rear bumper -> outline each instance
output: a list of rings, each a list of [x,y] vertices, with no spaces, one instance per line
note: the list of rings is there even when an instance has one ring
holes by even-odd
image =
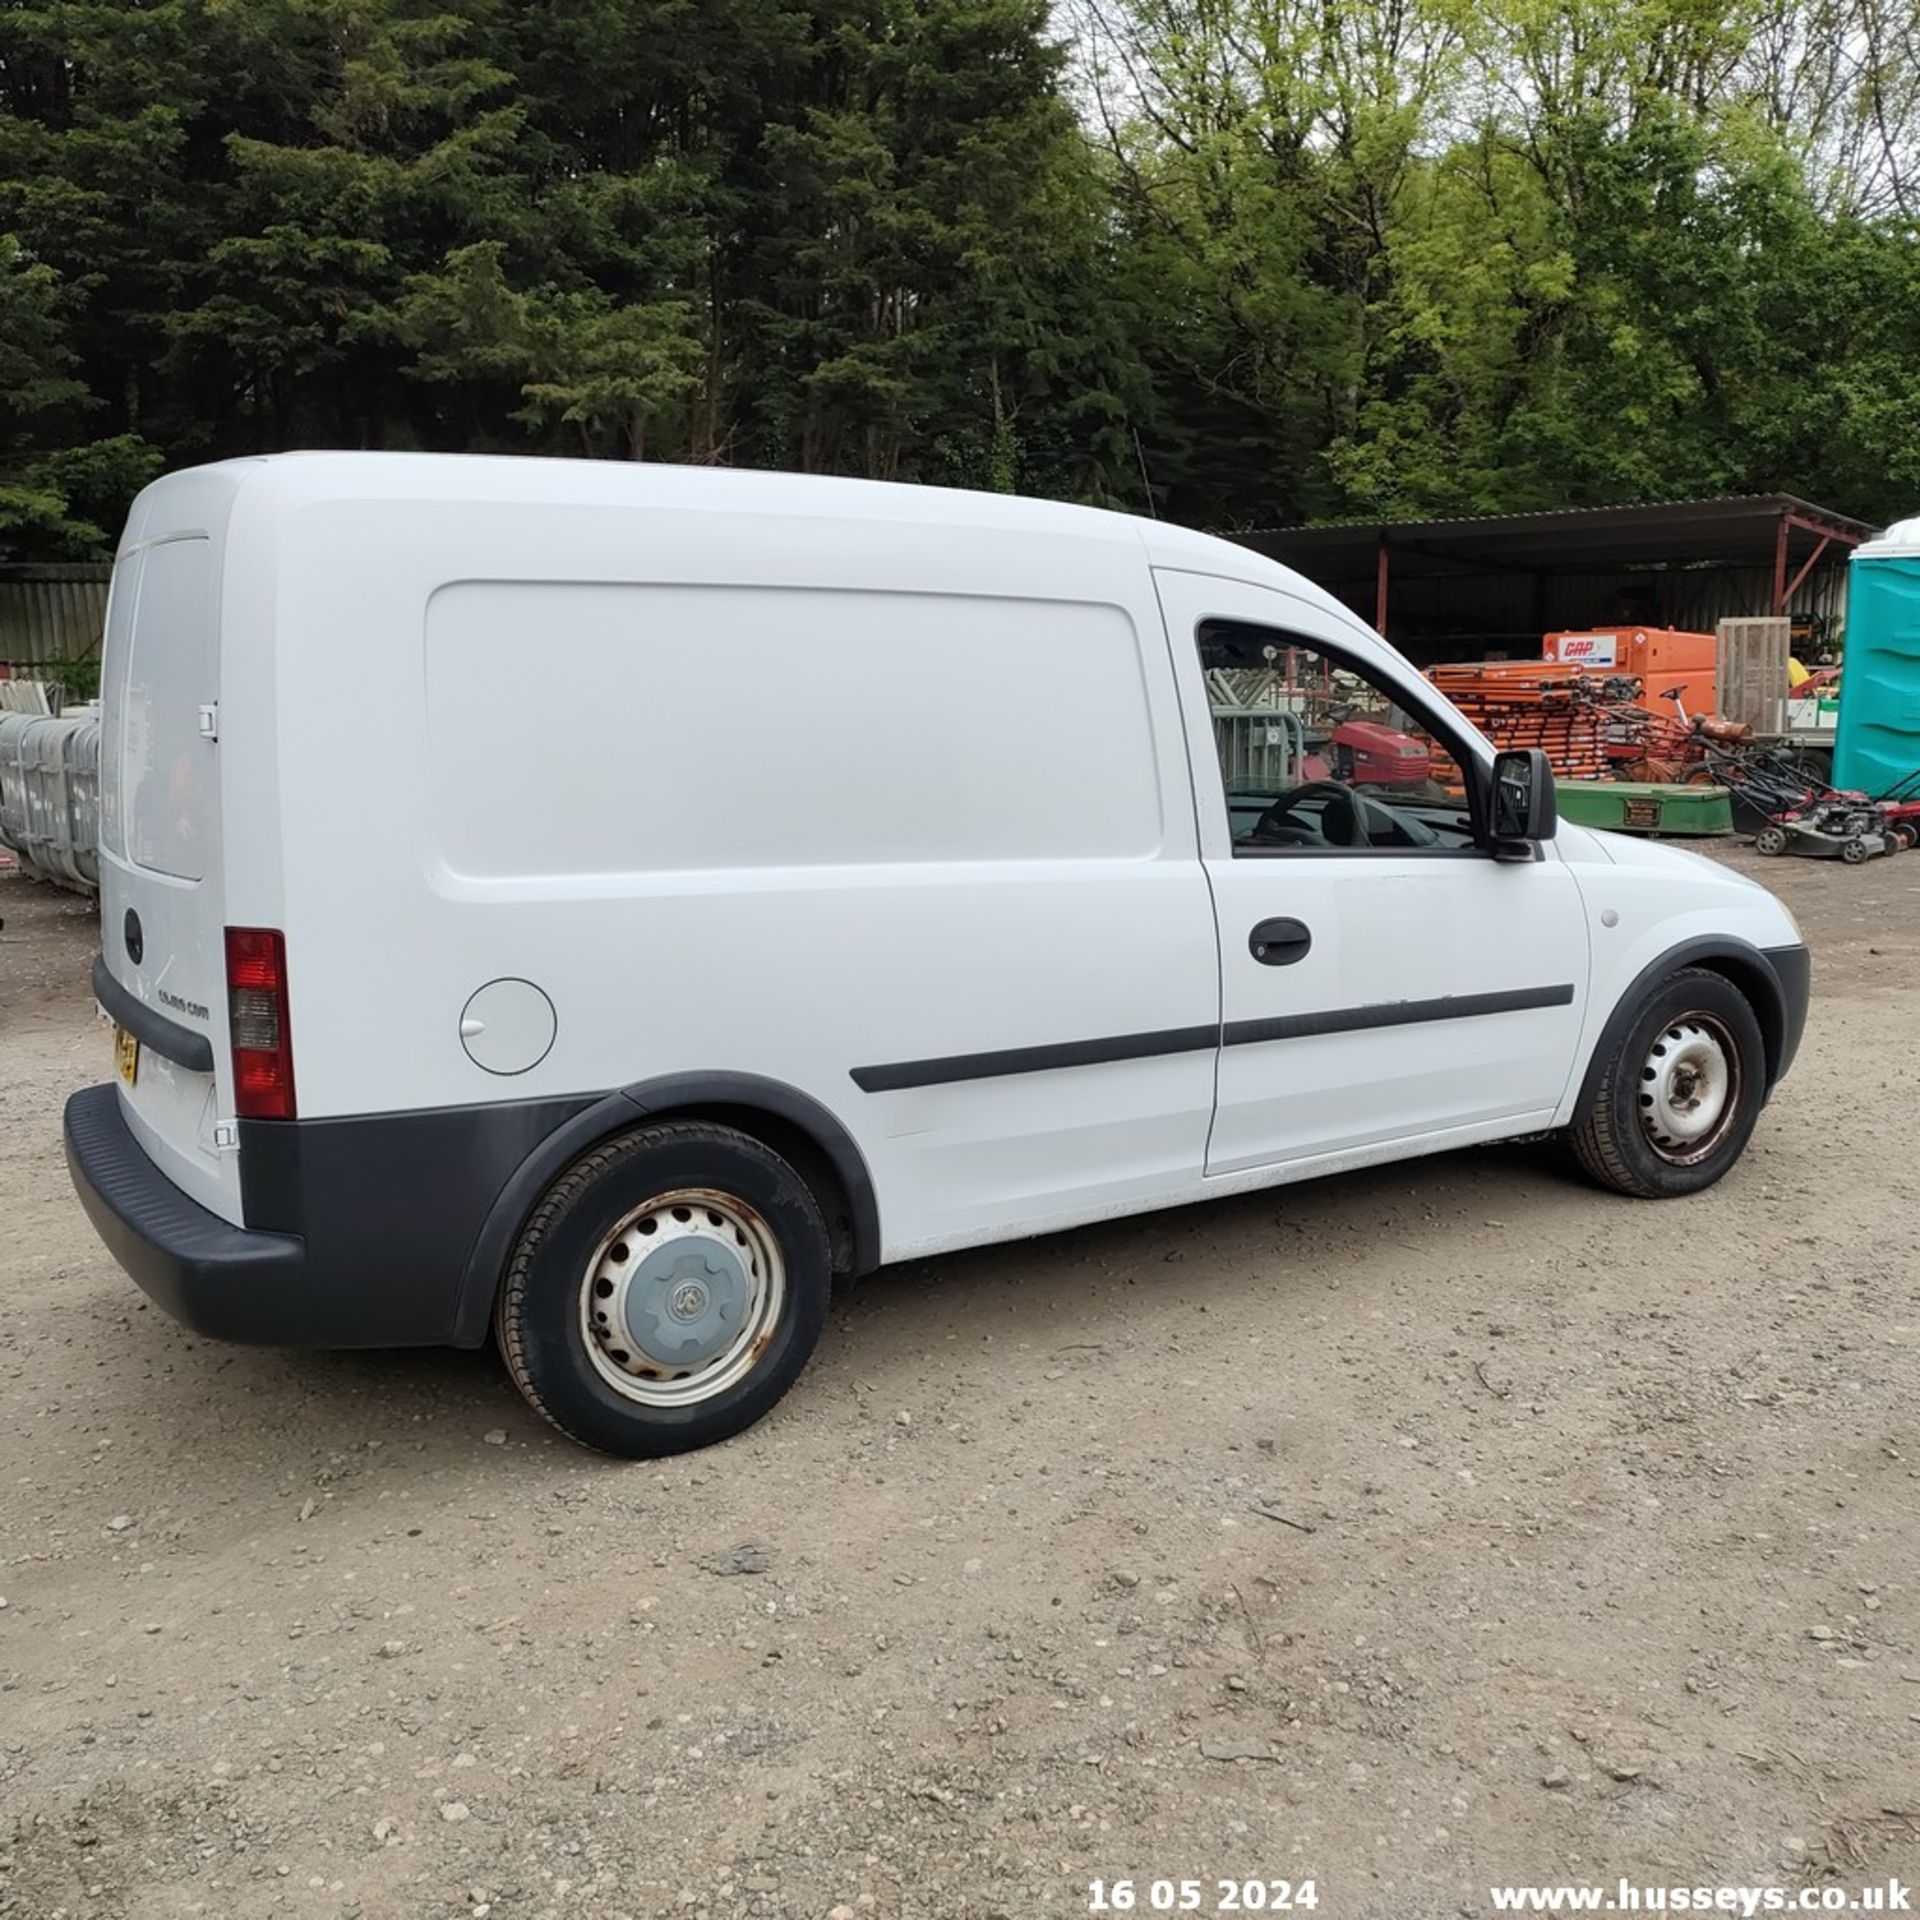
[[[118,1262],[154,1302],[194,1331],[219,1339],[268,1344],[312,1344],[306,1246],[299,1237],[238,1228],[198,1205],[163,1175],[134,1138],[121,1111],[118,1090],[111,1083],[86,1089],[70,1098],[65,1110],[65,1150],[71,1178],[88,1218]]]
[[[150,1159],[124,1118],[117,1086],[110,1083],[76,1093],[66,1107],[65,1138],[70,1175],[86,1213],[116,1259],[157,1305],[195,1331],[229,1341],[292,1347],[355,1348],[480,1344],[486,1335],[501,1249],[473,1287],[468,1276],[484,1223],[515,1174],[557,1127],[593,1101],[579,1098],[307,1121],[240,1122],[239,1175],[245,1228],[210,1213],[175,1186]]]

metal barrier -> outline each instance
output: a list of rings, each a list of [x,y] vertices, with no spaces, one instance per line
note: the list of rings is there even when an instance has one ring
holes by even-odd
[[[98,891],[98,796],[100,727],[97,707],[59,718],[17,713],[0,713],[0,841],[18,852],[29,870],[54,883],[89,893]]]
[[[1277,793],[1297,784],[1306,751],[1304,726],[1298,715],[1276,708],[1226,708],[1216,705],[1211,708],[1212,724],[1226,790],[1236,793]]]
[[[61,711],[60,689],[57,684],[39,680],[0,676],[0,712],[17,712],[43,716],[56,715]]]

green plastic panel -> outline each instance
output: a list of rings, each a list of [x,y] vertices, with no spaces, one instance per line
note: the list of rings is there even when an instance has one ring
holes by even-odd
[[[1835,786],[1880,797],[1920,770],[1920,556],[1861,557],[1852,563],[1833,779]]]

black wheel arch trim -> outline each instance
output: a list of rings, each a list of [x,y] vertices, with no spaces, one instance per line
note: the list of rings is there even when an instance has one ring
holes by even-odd
[[[851,1225],[851,1273],[861,1275],[880,1265],[881,1238],[877,1194],[863,1154],[842,1123],[821,1102],[785,1084],[751,1074],[718,1070],[661,1076],[620,1089],[594,1101],[547,1135],[500,1189],[468,1255],[456,1311],[453,1345],[476,1346],[485,1341],[500,1280],[520,1230],[547,1188],[574,1161],[611,1136],[626,1131],[642,1119],[688,1111],[760,1113],[803,1132],[831,1166],[846,1195]]]
[[[1584,1111],[1596,1094],[1601,1077],[1617,1045],[1639,1013],[1650,990],[1675,972],[1692,966],[1721,973],[1746,995],[1759,1023],[1766,1052],[1766,1091],[1769,1096],[1791,1065],[1804,1028],[1810,987],[1811,957],[1805,945],[1763,949],[1733,935],[1703,935],[1676,944],[1640,970],[1616,1002],[1589,1056],[1572,1112]]]

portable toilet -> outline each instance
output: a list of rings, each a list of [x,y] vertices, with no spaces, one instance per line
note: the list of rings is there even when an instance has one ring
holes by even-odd
[[[1833,779],[1837,787],[1881,797],[1920,771],[1920,516],[1901,521],[1855,551],[1851,564]]]

